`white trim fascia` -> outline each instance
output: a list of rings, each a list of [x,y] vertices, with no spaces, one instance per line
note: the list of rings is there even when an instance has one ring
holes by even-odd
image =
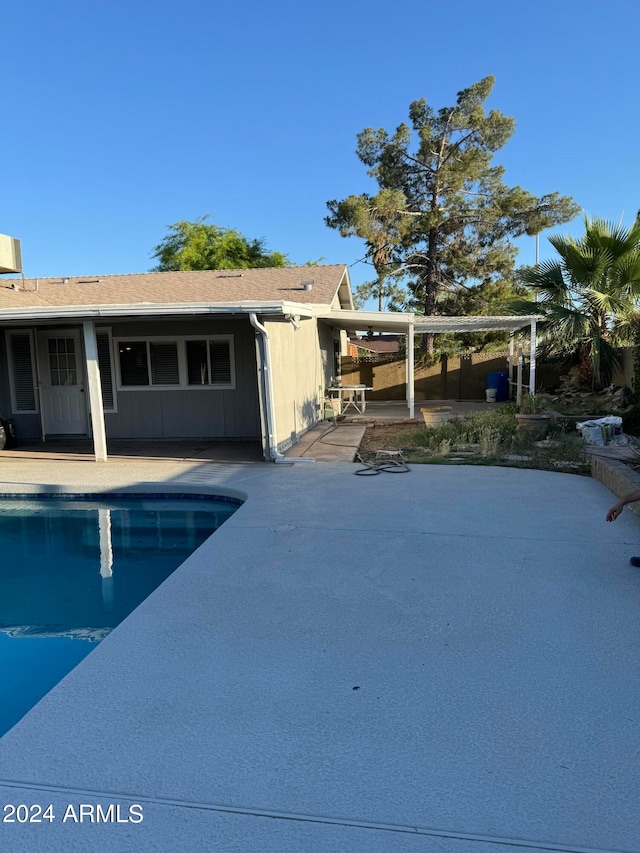
[[[349,306],[348,310],[356,310],[353,301],[353,292],[350,279],[348,267],[346,267],[337,292],[340,292],[340,288],[346,287],[349,298]]]
[[[111,318],[116,317],[209,314],[266,314],[281,315],[287,313],[293,313],[308,318],[315,316],[311,306],[288,301],[266,303],[246,301],[239,303],[141,303],[71,306],[47,306],[0,309],[0,320],[18,320],[22,321],[63,318],[67,319],[82,318]]]

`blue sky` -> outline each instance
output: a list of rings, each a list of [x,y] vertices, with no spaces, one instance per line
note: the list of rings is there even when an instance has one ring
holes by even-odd
[[[378,0],[328,0],[216,3],[205,0],[21,0],[3,7],[2,69],[4,118],[0,231],[21,239],[26,276],[105,274],[146,271],[154,264],[150,255],[171,222],[210,214],[218,225],[236,228],[249,237],[264,237],[269,249],[285,252],[296,264],[315,259],[350,264],[354,285],[366,281],[371,268],[355,262],[365,253],[361,241],[342,238],[324,225],[327,200],[373,189],[355,153],[356,135],[366,126],[393,128],[407,119],[409,102],[422,96],[436,108],[454,104],[457,91],[492,73],[497,81],[488,105],[516,118],[516,134],[495,160],[507,168],[505,180],[539,194],[556,191],[572,196],[588,213],[630,223],[640,206],[637,40],[640,29],[640,4],[635,0],[461,0],[383,3]],[[520,241],[522,263],[534,262],[534,239]],[[542,234],[541,258],[553,254]],[[562,229],[580,234],[578,220]]]

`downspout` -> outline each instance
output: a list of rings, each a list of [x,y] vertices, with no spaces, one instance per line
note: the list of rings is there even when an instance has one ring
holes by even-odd
[[[249,317],[250,321],[255,330],[260,333],[263,343],[263,369],[266,374],[265,393],[265,415],[270,455],[273,461],[277,463],[316,462],[314,458],[291,457],[287,458],[277,450],[275,437],[276,433],[275,411],[271,361],[269,336],[266,328],[258,321],[256,313],[250,312]]]

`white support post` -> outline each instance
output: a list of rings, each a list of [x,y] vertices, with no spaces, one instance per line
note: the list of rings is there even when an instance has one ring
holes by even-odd
[[[530,366],[529,389],[531,395],[535,394],[536,357],[537,339],[537,323],[534,318],[531,322],[530,351]]]
[[[520,405],[522,398],[523,376],[523,356],[520,344],[518,348],[517,363],[517,386],[516,401],[517,405]]]
[[[513,397],[513,380],[514,358],[514,332],[510,330],[509,337],[509,346],[508,369],[508,398],[510,401]]]
[[[99,463],[107,460],[106,436],[100,374],[98,362],[97,344],[94,321],[86,320],[83,324],[84,343],[86,359],[86,368],[88,383],[89,399],[95,459]]]
[[[410,419],[414,419],[415,407],[414,376],[414,334],[413,323],[411,323],[407,331],[406,338],[406,360],[407,374],[406,393]]]

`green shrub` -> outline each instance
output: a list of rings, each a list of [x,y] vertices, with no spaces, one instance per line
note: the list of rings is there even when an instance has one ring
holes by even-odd
[[[439,426],[417,430],[412,443],[416,445],[436,450],[443,442],[447,442],[451,445],[462,444],[476,444],[484,442],[486,446],[495,446],[510,442],[517,432],[517,423],[515,419],[515,405],[505,405],[487,412],[477,412],[461,418],[453,418]]]

